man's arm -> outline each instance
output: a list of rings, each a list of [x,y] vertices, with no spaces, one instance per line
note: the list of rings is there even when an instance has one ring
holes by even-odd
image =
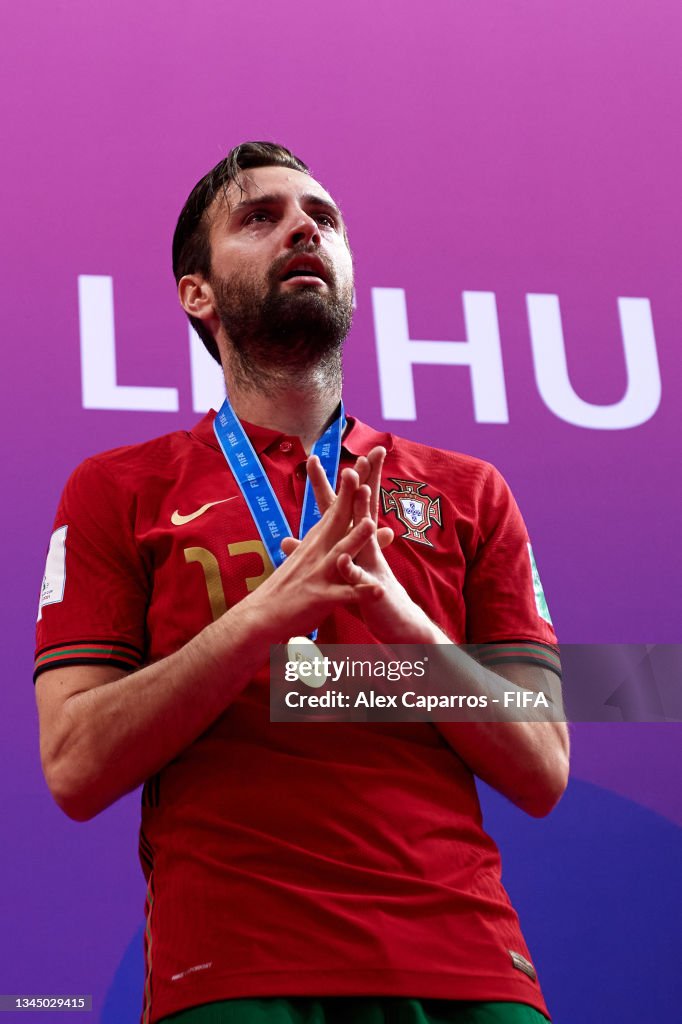
[[[370,517],[352,519],[353,498],[359,481],[353,470],[343,471],[339,499],[302,542],[295,553],[260,586],[175,653],[128,675],[111,666],[75,666],[50,669],[38,677],[36,688],[40,725],[41,758],[48,785],[59,806],[72,818],[85,821],[154,774],[186,748],[219,717],[269,659],[269,646],[312,629],[339,604],[354,602],[367,584],[363,580],[358,588],[339,577],[337,562],[342,555],[355,556],[376,529]]]
[[[41,759],[46,780],[56,802],[73,820],[88,820],[161,769],[207,729],[244,688],[253,674],[261,667],[269,650],[263,627],[247,598],[205,629],[178,652],[130,674],[112,666],[71,666],[44,671],[35,682],[39,717]]]
[[[456,688],[456,692],[488,697],[486,717],[490,714],[491,721],[433,722],[434,726],[445,740],[475,774],[527,813],[535,817],[545,816],[554,808],[566,789],[569,771],[569,733],[564,717],[559,677],[549,669],[521,663],[508,663],[497,673],[481,666],[462,649],[452,644],[448,648],[438,647],[433,653],[437,658],[439,653],[446,658],[452,681],[450,689]],[[515,712],[501,704],[491,705],[490,698],[515,688],[544,693],[550,708],[525,709]],[[433,656],[430,671],[434,670]]]
[[[371,598],[360,597],[360,604],[375,636],[389,644],[433,644],[429,667],[430,677],[442,680],[444,692],[487,698],[486,721],[433,722],[434,726],[453,750],[474,773],[531,816],[541,817],[549,813],[558,802],[567,785],[569,766],[569,734],[564,717],[559,677],[549,669],[522,663],[506,664],[499,673],[483,667],[443,633],[408,596],[388,567],[375,574],[354,564],[344,556],[339,567],[349,582],[381,581],[382,593],[367,591]],[[525,708],[520,713],[490,700],[509,688],[519,689],[545,693],[549,707],[532,710]],[[385,561],[373,537],[369,543],[376,545],[375,560]]]
[[[363,616],[375,636],[383,642],[398,644],[434,644],[430,665],[430,677],[443,680],[449,692],[487,698],[492,721],[433,722],[445,740],[474,773],[532,816],[544,816],[555,806],[568,784],[569,738],[563,710],[559,677],[550,670],[520,662],[506,665],[498,674],[482,666],[448,638],[410,597],[395,577],[381,550],[376,532],[354,559],[344,553],[339,560],[339,569],[349,584],[368,584],[358,597]],[[369,516],[376,522],[378,511],[378,491],[385,450],[379,447],[357,461],[356,468],[364,486],[358,489],[353,503],[356,520]],[[520,689],[545,692],[550,708],[518,713],[490,701],[501,692],[501,677]],[[335,498],[318,464],[312,459],[309,471],[320,509],[332,507]]]

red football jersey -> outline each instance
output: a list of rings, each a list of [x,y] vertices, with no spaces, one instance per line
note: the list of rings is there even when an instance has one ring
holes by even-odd
[[[277,995],[383,995],[445,999],[521,1001],[547,1013],[517,918],[503,887],[497,847],[484,830],[473,775],[430,723],[270,723],[269,678],[267,665],[208,730],[144,786],[139,854],[148,884],[144,1021],[152,1022],[192,1005],[220,999]],[[272,569],[253,520],[215,439],[211,412],[190,432],[181,431],[88,459],[74,472],[63,493],[48,556],[37,633],[36,675],[57,665],[108,662],[131,670],[172,653],[263,581]],[[350,418],[341,453],[342,468],[379,443],[386,447],[380,520],[397,533],[385,556],[408,593],[455,642],[485,645],[485,661],[527,659],[558,670],[558,652],[521,515],[502,476],[485,462],[379,433]],[[244,424],[296,536],[305,486],[305,454],[298,438]],[[358,613],[342,608],[319,624],[322,643],[374,642]]]

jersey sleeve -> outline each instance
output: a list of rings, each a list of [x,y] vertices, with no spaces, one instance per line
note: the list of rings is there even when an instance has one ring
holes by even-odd
[[[132,671],[143,663],[145,648],[145,617],[149,596],[148,574],[134,538],[134,496],[126,496],[125,490],[97,459],[88,459],[77,468],[68,481],[61,497],[48,550],[38,610],[34,680],[44,671],[63,665],[108,664]]]
[[[538,664],[560,674],[559,648],[526,527],[517,504],[506,481],[494,467],[490,466],[481,488],[478,511],[478,543],[466,573],[464,588],[467,624],[467,643],[474,646],[473,654],[486,666],[502,665],[506,662],[524,662]]]

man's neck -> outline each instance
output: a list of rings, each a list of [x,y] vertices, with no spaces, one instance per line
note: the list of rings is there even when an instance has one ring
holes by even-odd
[[[240,419],[273,430],[299,437],[306,453],[310,452],[315,442],[332,419],[341,398],[342,377],[339,363],[335,361],[334,365],[316,366],[305,370],[287,371],[269,369],[265,375],[254,374],[247,383],[242,373],[233,374],[229,365],[225,368],[227,392],[234,411]]]

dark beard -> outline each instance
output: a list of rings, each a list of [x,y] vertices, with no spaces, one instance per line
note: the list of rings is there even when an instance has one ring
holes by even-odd
[[[281,265],[293,257],[290,252],[284,261],[278,261],[271,274],[266,294],[250,279],[234,275],[228,280],[212,280],[217,314],[231,343],[233,372],[238,374],[241,383],[254,385],[256,378],[262,387],[268,377],[275,383],[285,378],[301,378],[313,367],[338,373],[342,345],[350,329],[352,318],[352,292],[340,293],[334,279],[324,293],[316,286],[305,286],[282,291],[279,276]]]

